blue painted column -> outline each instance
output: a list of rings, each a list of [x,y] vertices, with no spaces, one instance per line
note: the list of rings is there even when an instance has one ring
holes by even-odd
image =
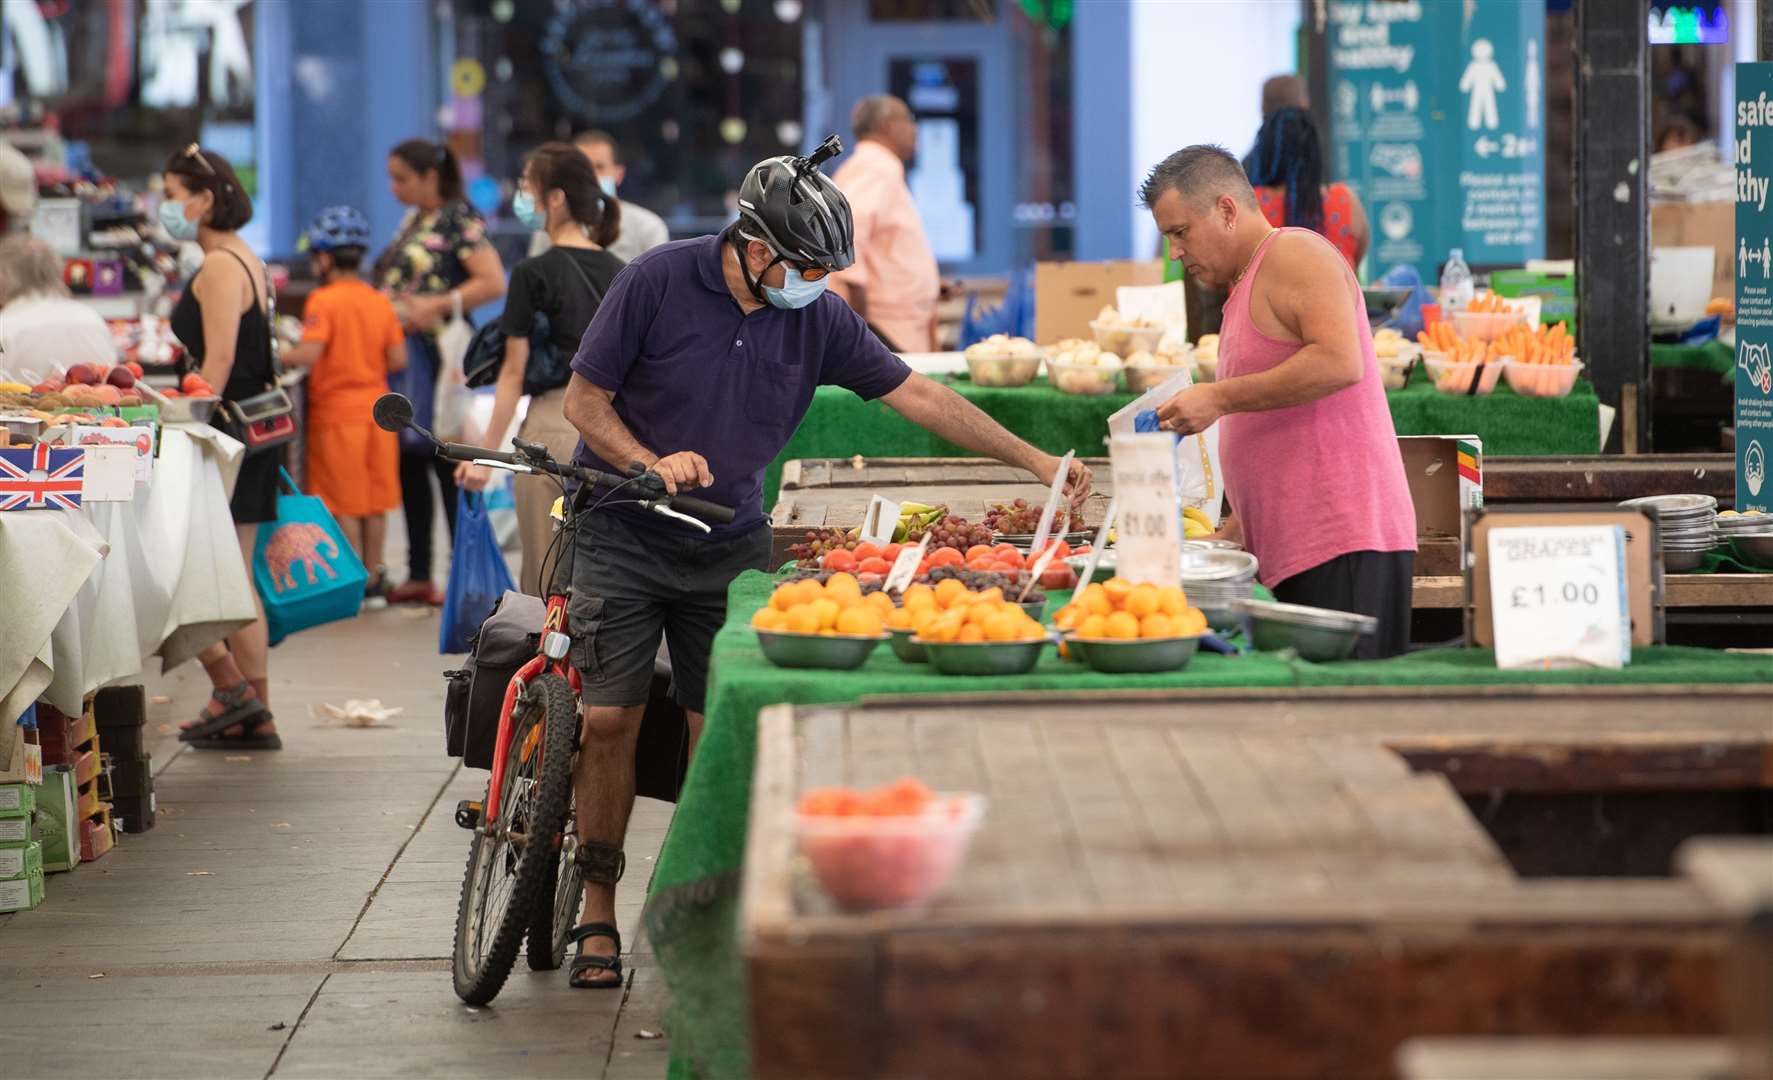
[[[1130,213],[1140,177],[1133,176],[1130,60],[1131,5],[1115,3],[1076,4],[1072,27],[1073,115],[1078,118],[1073,135],[1074,171],[1077,208],[1075,258],[1079,260],[1123,259],[1134,256]]]

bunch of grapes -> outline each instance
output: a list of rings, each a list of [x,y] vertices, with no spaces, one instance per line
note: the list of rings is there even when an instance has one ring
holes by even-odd
[[[928,530],[931,550],[947,547],[963,552],[976,545],[983,544],[990,545],[992,538],[992,531],[989,525],[968,523],[964,518],[948,516],[933,524]]]
[[[809,567],[799,569],[779,576],[777,584],[795,583],[804,580],[816,580],[822,585],[832,577],[835,572]],[[883,584],[882,580],[861,580],[860,587],[863,596],[881,590]]]
[[[995,505],[985,514],[985,524],[997,534],[1017,536],[1031,536],[1038,527],[1043,508],[1029,505],[1027,500],[1018,498],[1012,503]],[[1055,519],[1054,531],[1061,534],[1080,532],[1086,528],[1082,515],[1071,511],[1067,517]]]
[[[807,531],[805,542],[795,544],[790,547],[788,553],[790,557],[802,563],[814,562],[828,552],[839,549],[852,550],[858,546],[859,540],[850,538],[844,530],[831,528]]]
[[[1026,572],[977,571],[955,566],[931,568],[926,578],[932,585],[951,578],[961,581],[969,591],[977,592],[995,588],[1001,588],[1006,596],[1013,599],[1027,582],[1028,576]],[[1044,593],[1037,587],[1030,591],[1027,602],[1044,600]]]

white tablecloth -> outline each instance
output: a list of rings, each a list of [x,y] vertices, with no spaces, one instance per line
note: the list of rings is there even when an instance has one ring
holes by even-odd
[[[160,656],[164,670],[174,667],[256,618],[251,582],[242,561],[227,501],[244,451],[240,443],[204,425],[166,425],[152,480],[130,503],[90,503],[77,511],[47,510],[0,513],[0,763],[10,759],[16,717],[40,697],[64,712],[78,712],[86,692],[142,670],[150,657]]]

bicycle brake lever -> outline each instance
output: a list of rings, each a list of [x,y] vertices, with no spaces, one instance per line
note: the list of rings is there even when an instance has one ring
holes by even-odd
[[[550,456],[546,448],[541,444],[527,441],[517,438],[513,438],[512,442],[515,449],[524,456],[533,460],[546,460]]]
[[[713,532],[711,527],[703,521],[677,511],[662,503],[652,502],[647,504],[652,511],[666,517],[686,523],[699,529],[706,534]]]

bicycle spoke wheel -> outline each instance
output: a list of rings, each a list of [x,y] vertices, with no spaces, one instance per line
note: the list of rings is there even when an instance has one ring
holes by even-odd
[[[507,979],[538,902],[553,893],[557,838],[568,813],[576,732],[576,703],[568,684],[557,676],[545,675],[532,682],[519,702],[515,732],[508,748],[504,789],[494,824],[476,830],[468,861],[455,932],[453,976],[456,993],[468,1004],[484,1005],[495,997]]]
[[[548,887],[539,898],[539,902],[533,912],[526,947],[526,957],[531,970],[556,970],[564,963],[568,947],[567,935],[576,923],[583,896],[582,875],[574,860],[578,847],[575,804],[569,803],[567,819],[563,826],[558,858],[548,880]]]

